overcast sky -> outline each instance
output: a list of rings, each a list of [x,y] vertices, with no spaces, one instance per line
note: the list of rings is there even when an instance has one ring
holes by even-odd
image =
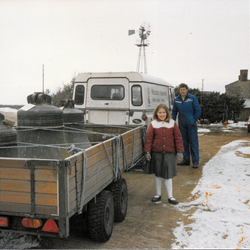
[[[149,45],[146,49],[147,70],[149,75],[162,78],[175,86],[182,82],[186,83],[192,88],[202,88],[202,79],[204,79],[204,90],[225,93],[225,85],[237,80],[241,69],[249,69],[249,0],[0,0],[0,104],[27,104],[26,97],[34,92],[42,91],[42,70],[44,64],[44,88],[49,89],[53,92],[64,84],[69,83],[74,76],[82,72],[97,72],[136,71],[136,67],[139,51],[135,44],[139,37],[137,33],[128,37],[128,29],[138,30],[140,25],[144,22],[151,24],[151,34],[148,39]]]

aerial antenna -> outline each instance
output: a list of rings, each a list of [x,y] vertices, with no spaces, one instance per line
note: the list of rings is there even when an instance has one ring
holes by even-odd
[[[139,33],[140,40],[136,42],[138,43],[135,45],[139,47],[139,53],[138,58],[136,71],[138,72],[142,71],[140,72],[147,74],[147,68],[146,57],[145,46],[146,48],[149,44],[147,41],[148,36],[151,34],[151,25],[145,22],[141,25],[140,24]],[[128,32],[128,36],[129,35],[135,34],[135,30],[129,30]]]

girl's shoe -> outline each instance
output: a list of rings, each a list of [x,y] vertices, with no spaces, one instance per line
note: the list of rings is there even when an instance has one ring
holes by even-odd
[[[168,199],[168,202],[175,205],[179,203],[177,200],[172,197]]]
[[[151,201],[154,202],[160,201],[161,200],[161,196],[157,194],[157,195],[154,196]]]

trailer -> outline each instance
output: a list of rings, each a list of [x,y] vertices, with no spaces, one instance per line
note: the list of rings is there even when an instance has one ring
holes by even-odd
[[[73,144],[68,148],[62,150],[67,153],[65,158],[25,157],[20,157],[20,153],[16,152],[16,157],[0,157],[0,230],[16,232],[27,234],[67,238],[70,234],[70,221],[73,216],[85,216],[88,227],[88,234],[93,241],[107,242],[111,236],[114,222],[120,222],[124,220],[127,212],[128,193],[126,181],[122,176],[122,171],[127,171],[138,163],[143,157],[143,147],[146,130],[144,125],[130,125],[125,126],[84,124],[84,132],[75,128],[63,126],[63,134],[74,130],[87,135],[88,141],[91,145],[85,148],[80,148]],[[19,150],[22,145],[19,140],[23,137],[24,127],[20,126],[17,130],[17,146],[6,146],[11,150]],[[54,148],[48,145],[32,144],[31,151],[36,147],[44,149],[49,147],[49,151],[53,152]],[[35,130],[47,132],[50,128],[41,126]],[[28,151],[21,151],[21,155],[28,155]],[[27,120],[26,116],[20,120],[19,125],[22,125],[22,119]],[[36,129],[32,128],[28,134]],[[41,119],[42,124],[46,119]],[[42,102],[41,106],[47,105]]]

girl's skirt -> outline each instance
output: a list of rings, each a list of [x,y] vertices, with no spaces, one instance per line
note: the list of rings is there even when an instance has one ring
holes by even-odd
[[[166,154],[156,152],[152,152],[151,155],[151,159],[150,161],[146,161],[145,173],[148,174],[152,174],[154,173],[157,177],[161,177],[165,179],[170,179],[177,175],[176,166],[176,154],[174,153],[164,153]]]

